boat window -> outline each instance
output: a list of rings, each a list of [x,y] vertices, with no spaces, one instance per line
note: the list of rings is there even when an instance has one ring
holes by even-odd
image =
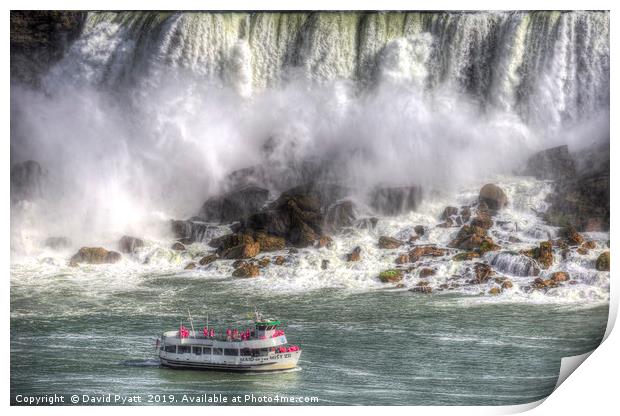
[[[194,355],[202,355],[202,347],[197,346],[193,346],[195,347],[192,347],[192,351]]]
[[[210,355],[211,353],[211,347],[203,347],[203,354],[206,355]]]
[[[239,349],[231,349],[228,348],[224,349],[224,355],[231,356],[238,356],[239,354]]]
[[[191,350],[191,347],[189,346],[178,346],[178,354],[189,354]]]
[[[176,345],[166,345],[165,347],[165,351],[169,353],[176,353]]]
[[[222,348],[213,348],[213,355],[222,355],[223,353],[223,352]]]
[[[248,356],[252,355],[251,350],[248,348],[244,348],[240,350],[240,355],[243,356]]]

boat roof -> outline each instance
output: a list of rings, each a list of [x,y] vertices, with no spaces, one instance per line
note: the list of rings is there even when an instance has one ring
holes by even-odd
[[[282,324],[280,320],[272,319],[268,319],[270,320],[256,321],[255,324],[257,326],[275,326],[280,325]]]

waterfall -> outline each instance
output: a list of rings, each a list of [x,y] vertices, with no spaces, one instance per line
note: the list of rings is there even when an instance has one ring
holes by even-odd
[[[56,71],[56,76],[75,77],[77,68],[82,81],[120,87],[145,82],[161,82],[156,76],[169,69],[183,71],[204,79],[230,85],[243,95],[283,84],[297,77],[319,82],[350,80],[361,86],[375,85],[381,79],[398,76],[431,90],[446,88],[466,94],[481,105],[518,113],[524,119],[536,123],[560,125],[563,120],[576,120],[607,105],[609,101],[609,14],[605,12],[410,12],[228,13],[89,12],[83,34]]]

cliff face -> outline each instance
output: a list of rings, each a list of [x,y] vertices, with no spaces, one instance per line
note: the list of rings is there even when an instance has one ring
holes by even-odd
[[[11,81],[27,83],[37,87],[39,83],[39,77],[54,63],[60,59],[68,47],[80,34],[85,20],[86,13],[75,11],[10,11]]]

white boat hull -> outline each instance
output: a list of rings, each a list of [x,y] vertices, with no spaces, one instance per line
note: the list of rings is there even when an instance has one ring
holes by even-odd
[[[184,357],[188,354],[176,354],[166,353],[160,354],[160,360],[162,365],[172,368],[212,370],[250,372],[260,372],[279,371],[292,369],[296,367],[301,354],[301,350],[292,352],[280,353],[267,357],[228,357],[224,358],[214,356],[200,360]]]

